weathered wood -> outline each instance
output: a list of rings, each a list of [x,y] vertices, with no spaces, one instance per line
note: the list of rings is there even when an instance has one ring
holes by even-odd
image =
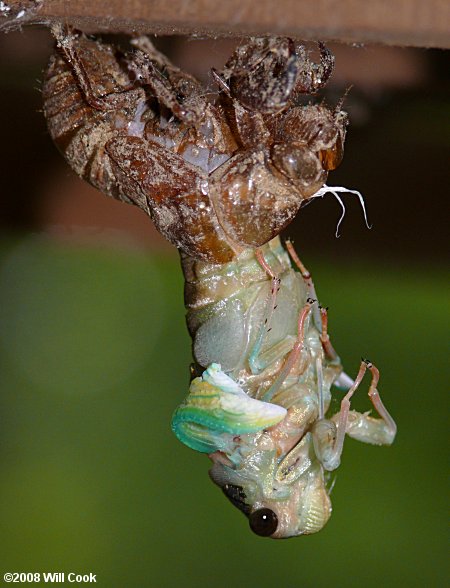
[[[119,32],[129,33],[140,32],[166,34],[181,33],[214,36],[234,36],[254,34],[288,35],[296,38],[354,43],[382,43],[392,45],[435,47],[450,48],[450,0],[321,0],[170,0],[29,0],[7,0],[0,4],[0,24],[12,19],[15,23],[64,21],[86,31]],[[26,9],[25,13],[19,12],[22,8]]]

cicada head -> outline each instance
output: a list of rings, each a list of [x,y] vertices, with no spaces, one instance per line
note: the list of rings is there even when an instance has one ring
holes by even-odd
[[[235,506],[248,517],[250,529],[257,535],[279,539],[318,532],[324,527],[331,514],[331,505],[323,469],[314,457],[310,432],[306,434],[302,439],[285,457],[280,459],[267,434],[263,433],[255,442],[255,449],[246,455],[242,460],[233,456],[226,456],[218,452],[210,455],[214,465],[210,471],[210,477],[219,486],[230,501]]]
[[[226,375],[218,364],[211,364],[203,375],[192,380],[188,396],[175,412],[172,421],[173,431],[182,442],[191,448],[208,454],[213,463],[210,473],[211,480],[220,487],[231,502],[248,517],[251,529],[257,534],[274,538],[284,538],[317,532],[325,525],[331,513],[331,508],[323,468],[316,456],[311,432],[302,433],[288,445],[284,443],[292,434],[289,412],[281,406],[249,397],[232,378]]]
[[[328,172],[335,169],[342,162],[347,124],[347,114],[339,109],[334,112],[323,105],[310,105],[293,108],[283,115],[277,130],[276,140],[271,149],[271,160],[277,170],[292,181],[304,198],[311,196],[321,188],[326,181]]]

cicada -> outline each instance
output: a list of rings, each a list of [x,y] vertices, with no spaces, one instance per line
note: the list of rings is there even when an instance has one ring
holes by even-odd
[[[187,322],[192,337],[195,371],[204,371],[192,380],[188,396],[173,416],[173,428],[178,438],[191,448],[208,454],[213,463],[210,476],[235,506],[248,516],[251,529],[259,535],[282,538],[317,532],[325,525],[331,513],[329,493],[329,474],[339,466],[345,435],[371,444],[392,444],[397,427],[381,401],[377,388],[378,368],[364,359],[354,381],[342,371],[341,363],[329,339],[327,310],[319,305],[311,277],[288,241],[286,250],[277,237],[259,249],[247,249],[232,262],[219,266],[182,256],[186,283]],[[368,369],[372,375],[369,396],[379,418],[350,410],[350,400]],[[338,413],[329,415],[332,385],[345,392]]]
[[[369,362],[363,361],[355,381],[346,375],[328,337],[327,312],[318,302],[311,278],[289,243],[284,248],[278,235],[292,221],[303,203],[327,192],[326,177],[342,160],[347,122],[341,103],[332,109],[322,103],[304,102],[325,85],[333,70],[334,58],[329,50],[319,42],[320,63],[311,60],[305,47],[288,38],[252,38],[239,46],[221,71],[211,71],[216,90],[212,95],[195,78],[177,68],[144,37],[132,39],[130,52],[56,25],[57,50],[51,60],[44,83],[44,108],[50,134],[74,171],[107,195],[141,207],[152,219],[159,231],[180,250],[183,265],[188,327],[193,340],[192,380],[187,398],[174,414],[172,426],[179,439],[191,448],[209,455],[212,461],[211,478],[249,519],[252,530],[260,535],[280,538],[316,532],[323,527],[331,514],[328,474],[339,466],[345,434],[369,443],[390,444],[397,431],[377,392],[378,370]],[[369,394],[379,418],[350,410],[350,400],[367,369],[373,374]],[[338,413],[329,415],[332,385],[345,390]]]

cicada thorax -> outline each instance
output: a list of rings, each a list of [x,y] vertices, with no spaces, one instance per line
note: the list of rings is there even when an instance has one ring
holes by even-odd
[[[247,74],[234,79],[231,75],[230,88],[234,88],[239,99],[226,92],[220,96],[220,101],[230,127],[238,142],[239,150],[211,176],[210,192],[220,223],[233,241],[244,247],[259,247],[278,235],[295,217],[304,201],[314,195],[325,184],[329,171],[336,168],[342,159],[346,128],[346,114],[338,109],[333,111],[323,105],[292,106],[281,92],[283,75],[271,90],[275,94],[263,104],[261,96],[249,101],[245,75],[251,78],[252,74]],[[286,57],[286,70],[292,70],[283,83],[289,87],[289,79],[294,75],[296,64]],[[287,43],[283,48],[287,51],[291,44]],[[244,86],[239,92],[239,83]]]
[[[182,255],[182,262],[185,279],[185,302],[187,310],[187,325],[193,341],[193,356],[199,372],[215,363],[220,364],[224,372],[237,381],[250,396],[262,397],[275,380],[298,336],[298,317],[308,298],[308,290],[300,274],[293,269],[290,259],[279,238],[275,238],[260,249],[272,270],[280,279],[275,295],[276,303],[272,313],[270,307],[274,294],[272,281],[255,256],[255,250],[247,249],[232,262],[223,265],[209,264]],[[307,351],[312,366],[315,355],[323,356],[319,330],[311,315],[306,329]],[[341,369],[338,363],[329,368],[327,364],[324,369],[328,388]],[[295,382],[303,365],[294,366],[289,376]],[[252,368],[252,358],[258,354],[259,369]],[[305,378],[309,369],[309,364],[305,369]],[[284,388],[289,388],[289,379]],[[270,324],[266,321],[270,314]],[[283,400],[274,400],[283,404]]]
[[[261,246],[279,234],[295,217],[305,197],[291,179],[277,169],[270,145],[240,151],[225,163],[212,174],[210,185],[210,193],[220,224],[232,241],[244,248]]]

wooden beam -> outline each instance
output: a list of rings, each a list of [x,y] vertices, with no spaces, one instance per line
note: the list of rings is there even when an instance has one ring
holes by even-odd
[[[381,43],[391,45],[450,48],[450,0],[188,0],[7,0],[0,3],[0,21],[6,19],[20,23],[63,21],[89,32],[113,32],[132,33],[139,32],[163,34],[186,34],[214,36],[241,36],[250,34],[285,35],[307,40],[340,41],[350,43]]]

